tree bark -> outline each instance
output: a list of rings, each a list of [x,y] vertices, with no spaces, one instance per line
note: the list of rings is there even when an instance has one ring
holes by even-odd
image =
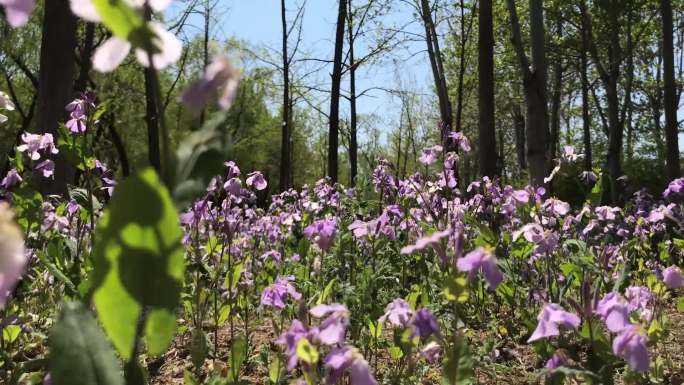
[[[79,75],[74,89],[79,92],[84,92],[87,90],[90,70],[92,66],[92,57],[94,50],[95,23],[86,23],[84,40],[80,55],[80,66]]]
[[[342,74],[342,55],[344,39],[346,12],[346,0],[339,0],[338,13],[335,38],[335,45],[333,63],[330,110],[329,119],[328,156],[328,162],[327,173],[333,183],[338,182],[338,148],[339,126],[339,110],[340,90]]]
[[[348,33],[349,55],[349,79],[350,93],[349,97],[350,107],[349,146],[350,174],[350,186],[355,188],[358,172],[358,166],[357,162],[358,158],[357,118],[357,106],[356,83],[356,66],[354,54],[354,37],[352,21],[352,0],[348,0],[348,24],[347,29]]]
[[[513,113],[513,121],[515,132],[515,139],[516,151],[519,168],[521,171],[527,168],[526,160],[525,135],[525,118],[520,109],[521,108],[516,108]]]
[[[670,0],[661,0],[662,34],[662,44],[664,92],[665,127],[667,162],[667,176],[669,180],[675,179],[681,176],[681,172],[679,160],[678,130],[677,113],[677,101],[675,80],[674,65],[673,28],[672,6]]]
[[[497,168],[497,155],[494,107],[494,69],[493,54],[494,42],[493,33],[492,0],[480,0],[478,43],[479,47],[478,62],[479,126],[479,144],[478,148],[479,158],[479,170],[480,176],[486,176],[493,178],[499,175]]]
[[[545,40],[542,0],[529,0],[531,53],[532,60],[531,65],[524,50],[516,8],[514,0],[507,0],[507,6],[510,14],[513,45],[519,62],[526,104],[526,126],[527,162],[529,170],[530,184],[534,186],[543,186],[548,170],[547,150],[548,146],[548,119],[546,85],[546,77]]]
[[[290,95],[290,85],[289,74],[290,70],[289,65],[290,63],[288,51],[288,30],[287,25],[285,0],[281,0],[282,45],[283,75],[283,104],[281,138],[280,180],[280,191],[285,191],[291,187],[290,173],[291,163],[291,156],[290,119],[291,106]]]
[[[586,23],[582,21],[580,29],[581,36],[580,63],[580,73],[582,105],[582,120],[584,155],[584,168],[587,172],[592,170],[592,156],[591,133],[591,119],[589,109],[589,84],[587,70],[588,72],[588,60],[587,56],[589,48],[589,42],[586,27]]]
[[[76,30],[77,26],[77,20],[70,10],[68,0],[51,0],[45,2],[39,71],[36,130],[41,133],[51,133],[56,141],[58,136],[58,130],[59,122],[64,120],[66,116],[65,106],[72,100],[74,92],[75,62],[75,51],[77,44]],[[67,184],[73,182],[74,174],[74,168],[69,165],[64,155],[60,153],[52,157],[55,162],[54,179],[41,178],[39,189],[43,194],[67,194]]]
[[[561,107],[563,72],[563,59],[560,50],[561,47],[557,47],[559,52],[554,63],[554,72],[551,117],[551,130],[550,134],[549,159],[553,159],[557,158],[559,145],[559,140],[561,120],[560,112]],[[562,36],[563,26],[560,14],[556,26],[556,33],[559,40]]]
[[[446,152],[455,151],[456,149],[452,142],[447,140],[447,136],[452,127],[453,121],[451,104],[450,104],[445,75],[444,73],[442,57],[435,25],[432,16],[432,12],[428,0],[420,0],[420,12],[424,26],[428,55],[432,71],[439,104],[441,125],[440,130],[440,136]]]

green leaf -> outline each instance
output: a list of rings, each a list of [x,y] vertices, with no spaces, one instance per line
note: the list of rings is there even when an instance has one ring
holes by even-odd
[[[278,384],[284,373],[284,366],[280,358],[272,360],[269,366],[269,380],[271,384]]]
[[[207,356],[207,341],[205,333],[199,329],[195,329],[192,334],[192,341],[190,349],[191,360],[195,368],[201,368]]]
[[[679,312],[684,312],[684,296],[678,298],[676,307]]]
[[[326,286],[322,292],[320,294],[318,299],[316,303],[318,305],[325,303],[328,298],[332,292],[336,280],[334,277]]]
[[[239,282],[240,276],[242,275],[243,267],[243,263],[239,263],[232,266],[231,272],[226,275],[223,286],[225,289],[234,290],[237,286]]]
[[[443,292],[445,298],[449,301],[456,301],[460,303],[467,302],[469,295],[466,278],[462,276],[457,276],[455,275],[446,279],[445,286]]]
[[[296,349],[296,354],[299,359],[304,362],[312,365],[317,363],[319,358],[319,354],[316,348],[312,345],[310,343],[307,338],[300,338],[297,344]]]
[[[246,350],[247,346],[245,337],[241,335],[235,337],[231,342],[231,351],[229,361],[229,368],[228,377],[230,382],[237,382],[240,372],[240,368],[246,357]]]
[[[136,175],[129,177],[116,188],[114,195],[96,226],[96,244],[93,253],[94,268],[93,273],[93,300],[103,326],[119,353],[126,361],[130,360],[136,340],[136,330],[140,318],[146,308],[144,332],[148,352],[153,356],[162,354],[173,338],[176,326],[176,311],[183,282],[184,266],[184,256],[181,242],[182,232],[176,210],[166,189],[153,169],[149,168]]]
[[[2,337],[5,343],[10,344],[14,342],[17,339],[21,332],[21,327],[17,325],[7,325],[9,326],[5,326],[2,330]]]
[[[591,205],[595,206],[599,206],[601,202],[601,199],[603,187],[603,175],[599,172],[599,176],[592,189],[588,195],[587,199]]]
[[[173,190],[173,196],[176,203],[179,207],[185,207],[197,197],[204,193],[207,185],[213,177],[222,173],[223,169],[223,162],[227,159],[231,149],[229,138],[218,129],[226,120],[227,112],[217,112],[208,120],[204,124],[200,130],[194,132],[185,138],[179,145],[175,155],[175,178],[176,184]]]
[[[93,0],[93,4],[104,25],[116,36],[122,39],[128,40],[135,47],[140,47],[153,53],[158,51],[153,42],[155,35],[149,28],[143,19],[141,14],[128,4],[131,4],[124,0]]]
[[[199,385],[199,384],[192,374],[192,373],[187,370],[185,370],[184,373],[184,385]]]
[[[53,385],[123,385],[124,381],[113,349],[90,311],[81,302],[67,303],[61,313],[57,324],[53,327],[50,338],[50,371]]]
[[[465,338],[461,336],[456,336],[453,344],[446,355],[443,371],[443,383],[450,385],[465,385],[473,383],[474,378],[473,363],[472,358],[469,352]]]

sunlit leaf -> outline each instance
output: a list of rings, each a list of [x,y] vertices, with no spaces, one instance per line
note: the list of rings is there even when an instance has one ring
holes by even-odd
[[[138,322],[145,308],[144,334],[149,354],[154,356],[163,352],[173,337],[176,325],[176,312],[183,280],[184,262],[181,241],[182,234],[177,213],[168,193],[153,170],[149,168],[138,174],[130,177],[116,187],[114,195],[96,227],[96,244],[93,253],[94,264],[93,279],[93,300],[103,326],[121,356],[128,361],[132,356]]]

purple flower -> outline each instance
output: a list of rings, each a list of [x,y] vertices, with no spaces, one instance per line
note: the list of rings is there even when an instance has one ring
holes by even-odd
[[[410,308],[409,304],[405,300],[398,298],[389,303],[386,307],[384,315],[379,318],[378,322],[383,323],[387,320],[394,326],[399,327],[405,327],[407,326],[413,312]]]
[[[608,330],[614,333],[620,332],[630,325],[629,316],[629,307],[627,302],[619,293],[611,292],[604,296],[598,303],[595,312],[605,323]]]
[[[647,287],[641,286],[629,286],[625,291],[625,298],[627,299],[630,311],[642,310],[646,309],[652,300],[653,296],[652,292]]]
[[[318,328],[316,338],[317,340],[326,345],[333,345],[344,342],[349,313],[345,305],[337,304],[328,305],[322,304],[310,309],[310,314],[316,318],[322,318],[328,316],[321,323]]]
[[[431,245],[438,243],[441,239],[450,235],[452,229],[447,229],[442,231],[438,231],[426,236],[419,238],[414,245],[410,245],[402,247],[401,252],[403,254],[410,254],[414,252],[422,250]]]
[[[472,149],[471,148],[469,141],[465,135],[462,134],[464,133],[458,132],[449,132],[448,137],[454,141],[464,152],[468,152]]]
[[[205,69],[203,76],[198,80],[189,86],[181,95],[179,100],[189,108],[195,111],[199,111],[206,105],[209,98],[217,92],[222,92],[219,101],[219,105],[223,110],[227,110],[231,105],[237,92],[241,74],[240,70],[234,67],[230,59],[226,56],[215,56],[213,60]]]
[[[10,189],[13,186],[22,182],[23,180],[15,168],[11,168],[8,172],[6,176],[4,177],[0,183],[0,187],[1,186],[6,189]]]
[[[430,363],[434,363],[438,360],[441,353],[441,347],[436,341],[431,341],[424,346],[421,350],[421,355]]]
[[[489,250],[479,246],[478,248],[470,252],[463,257],[457,260],[457,265],[458,270],[468,273],[469,279],[472,279],[480,270],[483,274],[488,286],[493,290],[503,281],[503,275],[498,268],[496,263],[496,259]]]
[[[256,171],[249,174],[246,180],[246,184],[249,186],[253,186],[255,189],[260,190],[264,190],[267,186],[267,182],[261,172],[257,171]]]
[[[0,0],[0,5],[4,6],[7,22],[13,27],[21,27],[27,23],[35,7],[35,0]]]
[[[290,282],[294,280],[294,277],[279,277],[276,282],[263,289],[261,297],[261,304],[265,306],[271,306],[281,310],[287,306],[285,302],[289,296],[290,297],[297,301],[301,299],[301,295]]]
[[[54,175],[55,165],[54,161],[50,160],[51,159],[46,159],[35,166],[35,171],[40,171],[45,178],[52,178]]]
[[[567,358],[566,356],[561,350],[557,350],[547,362],[544,367],[548,369],[551,371],[567,364]]]
[[[541,339],[559,335],[559,325],[568,328],[577,329],[581,321],[577,315],[566,311],[559,305],[554,303],[549,303],[544,306],[537,318],[539,320],[537,327],[527,342],[529,343]]]
[[[25,266],[28,260],[25,253],[24,242],[21,230],[14,222],[14,215],[7,203],[0,202],[0,309],[3,308],[12,290],[24,271]]]
[[[351,366],[350,370],[351,378],[352,385],[377,385],[377,382],[374,377],[372,373],[368,363],[365,359],[361,358],[357,358]]]
[[[548,198],[543,205],[544,208],[557,215],[562,216],[566,215],[570,210],[570,205],[563,201],[553,198]]]
[[[515,190],[517,191],[513,191],[512,196],[517,202],[522,203],[528,203],[530,198],[529,192],[525,190]]]
[[[669,199],[671,195],[676,194],[674,195],[678,195],[684,192],[684,177],[682,178],[678,178],[670,182],[667,188],[664,190],[663,195],[664,199]]]
[[[317,220],[303,230],[303,234],[308,238],[315,241],[323,251],[327,251],[333,244],[336,234],[336,221],[333,217],[329,219]]]
[[[300,339],[307,336],[308,331],[299,320],[296,319],[292,321],[289,329],[280,335],[276,343],[286,346],[286,353],[288,358],[287,365],[288,370],[293,370],[296,366],[298,361],[296,351],[297,344]]]
[[[647,344],[648,338],[638,326],[632,325],[623,330],[613,341],[613,353],[625,359],[633,371],[644,373],[649,371],[650,359]]]
[[[663,270],[662,274],[663,276],[663,281],[668,288],[675,289],[684,287],[684,278],[680,269],[678,266],[673,265]]]
[[[440,145],[433,145],[435,146],[428,147],[422,150],[422,153],[419,159],[420,162],[425,165],[429,165],[435,162],[442,151],[443,147]]]
[[[240,196],[242,191],[242,187],[240,179],[236,177],[235,177],[228,179],[224,184],[224,189],[230,194],[234,196]]]
[[[57,155],[58,151],[54,144],[54,140],[52,134],[48,133],[41,135],[28,133],[26,132],[22,134],[22,142],[24,143],[16,147],[19,152],[27,152],[29,157],[33,160],[37,160],[40,159],[40,152],[45,152]]]
[[[420,308],[416,313],[411,321],[411,326],[413,327],[414,335],[418,336],[424,340],[428,338],[433,335],[435,335],[441,338],[441,334],[437,320],[434,316],[429,310],[425,308]]]

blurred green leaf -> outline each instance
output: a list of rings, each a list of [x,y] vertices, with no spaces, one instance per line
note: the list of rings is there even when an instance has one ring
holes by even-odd
[[[445,361],[443,369],[443,383],[450,385],[465,385],[473,383],[474,377],[472,356],[469,353],[465,337],[460,336],[456,336],[454,342],[446,353]]]
[[[247,342],[245,336],[239,335],[234,338],[231,342],[231,351],[229,361],[230,368],[229,366],[228,378],[230,382],[237,382],[238,378],[239,378],[240,368],[246,357]]]
[[[124,381],[113,349],[90,311],[81,302],[74,302],[65,305],[56,324],[52,330],[50,338],[50,371],[53,385],[123,385]]]
[[[182,234],[177,213],[169,195],[153,169],[149,168],[128,178],[118,185],[109,205],[105,210],[96,227],[96,244],[93,253],[94,268],[93,275],[93,300],[104,329],[112,340],[119,353],[126,361],[130,360],[135,342],[138,322],[146,308],[144,334],[149,354],[155,356],[162,353],[174,336],[176,324],[176,311],[183,282],[184,266],[184,257],[181,241]]]

